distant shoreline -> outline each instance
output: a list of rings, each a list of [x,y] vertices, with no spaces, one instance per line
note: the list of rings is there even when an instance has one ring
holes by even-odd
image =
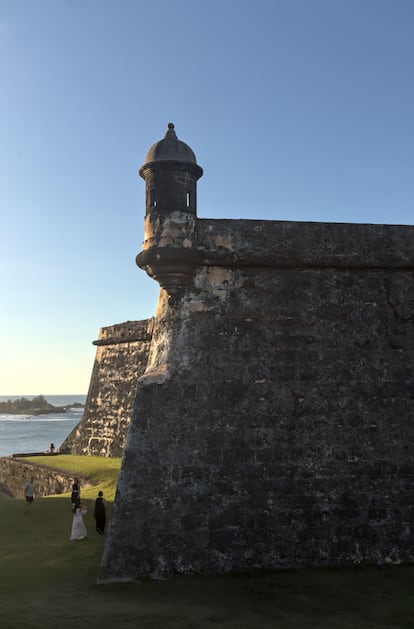
[[[66,413],[68,409],[75,408],[84,408],[84,404],[79,402],[75,402],[62,406],[55,406],[49,403],[43,395],[34,396],[31,400],[25,397],[21,397],[16,399],[10,399],[0,402],[0,413],[12,415],[27,415],[36,416],[46,414]]]

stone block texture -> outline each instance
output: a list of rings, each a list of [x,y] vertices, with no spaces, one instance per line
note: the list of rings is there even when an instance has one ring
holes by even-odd
[[[100,582],[133,580],[142,576],[237,571],[252,568],[277,568],[307,565],[339,565],[414,560],[414,511],[413,488],[414,458],[414,227],[400,226],[217,220],[198,220],[195,245],[198,258],[192,283],[174,301],[161,289],[146,371],[138,380],[116,499],[99,575]],[[99,419],[90,434],[89,451],[112,453],[105,443],[105,422]],[[115,382],[104,390],[117,396]]]
[[[94,341],[97,349],[91,380],[82,420],[69,435],[61,446],[61,451],[87,455],[120,457],[122,455],[136,391],[137,381],[146,368],[152,333],[152,319],[140,321],[132,321],[101,328],[98,340]]]
[[[7,457],[2,457],[0,460],[0,500],[1,495],[11,497],[20,498],[24,498],[24,484],[33,476],[36,492],[36,497],[40,497],[70,492],[74,481],[75,477],[69,473],[65,473],[58,469],[54,469],[44,466],[26,461],[22,459]],[[82,478],[81,483],[81,487],[85,488],[93,484],[89,479]]]

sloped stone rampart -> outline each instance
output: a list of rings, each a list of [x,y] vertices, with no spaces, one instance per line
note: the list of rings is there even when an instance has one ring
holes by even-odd
[[[82,419],[62,444],[61,451],[89,455],[122,457],[138,379],[145,372],[152,335],[153,319],[139,321],[132,321],[102,328],[98,339],[94,343],[97,347],[96,355],[84,412]]]
[[[109,532],[99,575],[100,582],[131,580],[143,575],[160,576],[173,573],[198,573],[308,565],[334,565],[414,561],[414,457],[411,445],[414,440],[414,226],[301,224],[255,221],[198,221],[198,252],[203,261],[195,271],[193,284],[172,302],[162,290],[154,327],[151,353],[145,374],[140,378]]]
[[[26,482],[32,477],[35,478],[36,496],[43,496],[60,494],[70,492],[75,477],[71,474],[56,470],[36,464],[27,462],[21,459],[6,457],[0,458],[0,484],[3,488],[3,494],[23,499],[24,495],[23,489]],[[84,478],[80,486],[87,486],[93,484]]]

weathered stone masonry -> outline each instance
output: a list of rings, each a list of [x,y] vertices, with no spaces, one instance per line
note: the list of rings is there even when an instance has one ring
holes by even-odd
[[[88,395],[82,420],[69,435],[62,445],[61,450],[79,454],[86,454],[102,456],[122,456],[127,430],[129,424],[138,378],[145,372],[152,333],[153,319],[139,321],[133,321],[101,328],[98,340],[94,341],[97,349]]]
[[[185,164],[189,163],[190,183],[203,171],[194,169],[195,155],[177,140],[171,124],[164,140],[151,148],[141,173],[147,180],[147,210],[144,247],[136,262],[162,285],[146,372],[139,379],[114,509],[99,576],[100,582],[131,580],[143,575],[240,570],[250,567],[272,568],[310,564],[326,565],[413,560],[414,327],[414,227],[398,226],[196,219],[196,205],[188,202]]]
[[[33,476],[36,490],[36,497],[45,496],[70,492],[74,481],[74,475],[62,471],[26,461],[22,459],[9,457],[0,457],[0,493],[9,497],[24,498],[24,484]],[[94,484],[89,479],[82,478],[82,487],[86,487]]]

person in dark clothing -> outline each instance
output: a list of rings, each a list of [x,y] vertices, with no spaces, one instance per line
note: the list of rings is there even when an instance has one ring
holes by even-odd
[[[79,481],[76,477],[72,486],[71,500],[72,506],[72,512],[75,513],[77,507],[80,503],[80,488]]]
[[[94,510],[93,514],[96,522],[96,529],[97,533],[101,535],[104,534],[104,531],[106,523],[106,512],[105,501],[103,497],[103,492],[99,490],[98,495],[95,501]]]

